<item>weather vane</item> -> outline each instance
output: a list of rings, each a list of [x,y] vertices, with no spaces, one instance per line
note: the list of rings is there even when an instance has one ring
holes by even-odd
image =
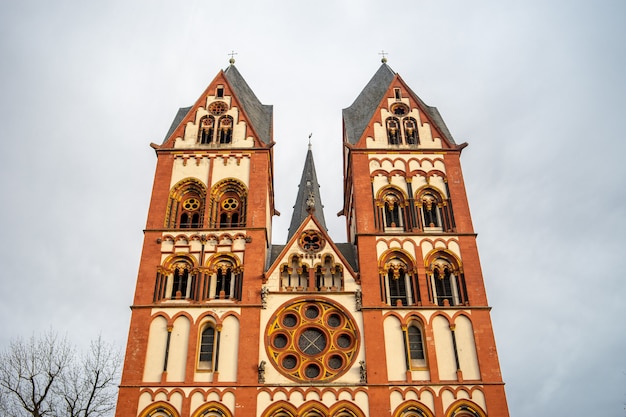
[[[381,63],[382,61],[382,63],[386,63],[387,62],[386,55],[388,55],[388,53],[383,50],[380,50],[382,51],[378,54],[381,55],[382,55]]]
[[[235,63],[235,61],[234,56],[238,54],[233,51],[235,50],[231,50],[231,53],[229,53],[230,57],[231,57],[229,61],[231,65]]]
[[[310,133],[308,137],[308,148],[310,151],[311,147],[311,141],[312,133]]]

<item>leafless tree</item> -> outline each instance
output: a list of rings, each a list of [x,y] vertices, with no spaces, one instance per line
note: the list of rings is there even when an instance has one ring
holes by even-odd
[[[103,417],[109,415],[114,408],[116,396],[116,386],[121,360],[120,352],[100,337],[91,343],[90,351],[83,354],[76,354],[76,350],[65,338],[61,338],[52,330],[37,338],[33,336],[27,341],[15,339],[6,350],[0,353],[0,411],[3,416],[18,417],[56,417],[60,416],[77,417]]]

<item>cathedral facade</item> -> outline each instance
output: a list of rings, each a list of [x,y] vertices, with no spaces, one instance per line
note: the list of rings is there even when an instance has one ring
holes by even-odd
[[[307,152],[286,245],[271,243],[272,217],[278,213],[274,206],[274,146],[271,106],[262,104],[232,62],[229,68],[219,72],[192,107],[180,108],[162,145],[152,144],[158,158],[137,281],[116,417],[328,417],[507,417],[508,412],[482,274],[460,164],[460,154],[466,143],[457,145],[436,108],[426,105],[384,61],[350,107],[343,110],[344,196],[341,213],[346,219],[347,243],[335,243],[327,232],[312,151]]]

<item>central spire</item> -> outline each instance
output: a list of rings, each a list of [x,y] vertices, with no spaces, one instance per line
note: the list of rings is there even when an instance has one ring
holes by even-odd
[[[317,178],[310,141],[310,135],[306,158],[299,187],[293,214],[289,229],[287,240],[289,240],[305,219],[310,215],[315,216],[320,225],[326,229],[326,226],[323,211],[323,207],[319,190],[319,184]]]

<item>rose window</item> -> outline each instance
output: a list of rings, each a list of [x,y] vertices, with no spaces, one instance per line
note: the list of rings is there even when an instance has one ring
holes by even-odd
[[[325,245],[325,240],[321,234],[317,231],[313,230],[309,230],[302,233],[299,240],[299,245],[305,252],[314,253],[319,252]]]
[[[355,361],[359,346],[359,334],[352,318],[338,306],[328,300],[301,300],[284,306],[277,311],[266,330],[266,347],[268,356],[278,371],[295,381],[330,381],[344,374]]]
[[[183,207],[187,210],[196,210],[200,207],[200,203],[198,199],[194,198],[187,198],[183,203]]]
[[[228,111],[228,104],[222,101],[214,101],[216,102],[212,102],[209,106],[208,109],[210,113],[217,116],[221,115],[227,111]]]

